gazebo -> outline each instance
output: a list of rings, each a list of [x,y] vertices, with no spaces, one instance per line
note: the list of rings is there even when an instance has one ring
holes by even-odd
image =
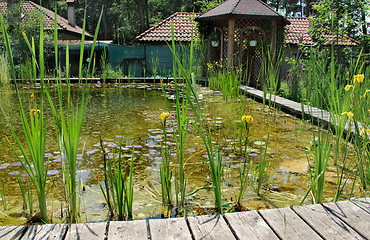
[[[253,85],[258,78],[256,74],[260,74],[262,67],[263,49],[268,49],[273,52],[276,51],[278,45],[283,44],[284,32],[284,26],[290,22],[281,15],[272,9],[266,4],[259,0],[227,0],[209,11],[199,16],[195,20],[200,23],[200,28],[208,29],[208,36],[211,43],[209,50],[217,53],[215,58],[210,60],[218,61],[226,63],[229,69],[236,68],[242,68],[243,71],[249,70],[249,80]]]

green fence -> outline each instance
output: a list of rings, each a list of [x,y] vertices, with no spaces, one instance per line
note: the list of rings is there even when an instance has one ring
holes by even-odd
[[[137,77],[151,76],[155,75],[164,77],[173,75],[173,56],[170,48],[166,45],[149,45],[127,46],[98,42],[95,47],[96,59],[96,69],[98,73],[100,69],[100,61],[103,55],[103,52],[106,51],[108,63],[115,70],[120,69],[124,76]],[[78,65],[79,57],[79,51],[80,45],[73,45],[69,46],[71,59],[70,60],[72,68],[72,76],[79,73],[74,71],[73,65]],[[189,49],[185,46],[176,46],[176,51],[184,65],[189,57]],[[90,53],[92,44],[86,44],[84,56],[86,65],[89,60]],[[61,52],[61,61],[63,62],[65,58],[65,46],[60,46]]]

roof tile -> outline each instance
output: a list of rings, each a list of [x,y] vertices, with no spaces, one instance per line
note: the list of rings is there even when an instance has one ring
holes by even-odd
[[[287,18],[292,23],[286,26],[287,31],[287,35],[284,41],[288,44],[304,44],[311,45],[317,43],[312,37],[309,31],[310,26],[310,22],[309,18],[305,17]],[[335,43],[338,39],[337,45],[348,46],[352,46],[360,44],[355,40],[347,36],[342,35],[338,35],[334,34],[324,34],[322,38],[324,39],[323,44],[330,44],[334,41]]]
[[[42,17],[43,15],[43,20],[45,29],[49,30],[53,30],[54,28],[54,23],[55,15],[54,11],[52,11],[37,4],[31,1],[24,1],[22,4],[22,8],[24,15],[24,19],[22,19],[22,21],[26,21],[31,19],[35,19],[39,13]],[[57,15],[57,26],[58,30],[63,30],[75,33],[82,35],[82,28],[78,26],[73,26],[69,24],[67,19],[64,18],[59,15]],[[0,6],[2,14],[5,16],[7,15],[7,2],[1,1],[0,2]],[[85,35],[90,37],[94,36],[85,31]]]
[[[174,28],[174,41],[191,41],[192,28],[193,30],[194,39],[197,35],[197,30],[196,32],[194,17],[201,15],[196,13],[177,12],[162,21],[154,26],[150,28],[135,38],[139,41],[172,41],[171,27],[172,21]]]

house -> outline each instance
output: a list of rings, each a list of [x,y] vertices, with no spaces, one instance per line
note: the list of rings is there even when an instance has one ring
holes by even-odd
[[[198,34],[195,20],[195,16],[200,16],[200,14],[177,12],[144,32],[135,38],[142,44],[165,45],[171,41],[171,25],[173,22],[174,28],[174,38],[176,42],[186,45],[190,42],[192,32],[195,38]],[[310,27],[312,26],[312,21],[307,17],[289,17],[285,19],[291,24],[285,25],[286,35],[284,39],[285,46],[284,57],[291,57],[296,55],[300,46],[305,45],[315,45],[319,43],[319,41],[313,37],[310,31]],[[355,46],[359,44],[357,41],[347,36],[336,34],[328,34],[323,35],[320,43],[329,45],[333,43],[338,46]],[[285,74],[290,67],[286,61],[282,67],[282,79],[285,79]]]
[[[54,30],[55,12],[41,6],[31,1],[22,1],[17,11],[19,11],[19,16],[18,20],[23,22],[28,21],[37,22],[40,17],[42,18],[45,30]],[[57,20],[58,38],[61,42],[68,40],[80,40],[83,32],[82,28],[76,25],[74,11],[74,0],[67,0],[68,8],[68,19],[64,18],[57,14]],[[10,6],[7,1],[0,1],[0,8],[2,15],[7,20],[8,12],[18,7],[18,4],[14,3],[13,2],[14,6]],[[87,40],[93,39],[93,35],[85,31],[85,36]]]
[[[194,19],[201,14],[197,13],[178,12],[173,14],[154,26],[150,28],[135,38],[142,44],[159,45],[167,45],[166,42],[172,42],[172,32],[171,27],[173,23],[173,27],[174,37],[175,42],[183,44],[190,43],[192,35],[192,29],[193,31],[193,38],[195,39],[198,33],[196,29]]]

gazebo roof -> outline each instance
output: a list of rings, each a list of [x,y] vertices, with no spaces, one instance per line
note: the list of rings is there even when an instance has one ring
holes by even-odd
[[[284,17],[277,12],[272,9],[266,4],[259,0],[228,0],[215,7],[207,12],[196,18],[196,21],[206,21],[213,20],[224,19],[232,17],[240,17],[248,19],[254,18],[255,19],[277,19],[282,21],[285,23],[289,23]]]

